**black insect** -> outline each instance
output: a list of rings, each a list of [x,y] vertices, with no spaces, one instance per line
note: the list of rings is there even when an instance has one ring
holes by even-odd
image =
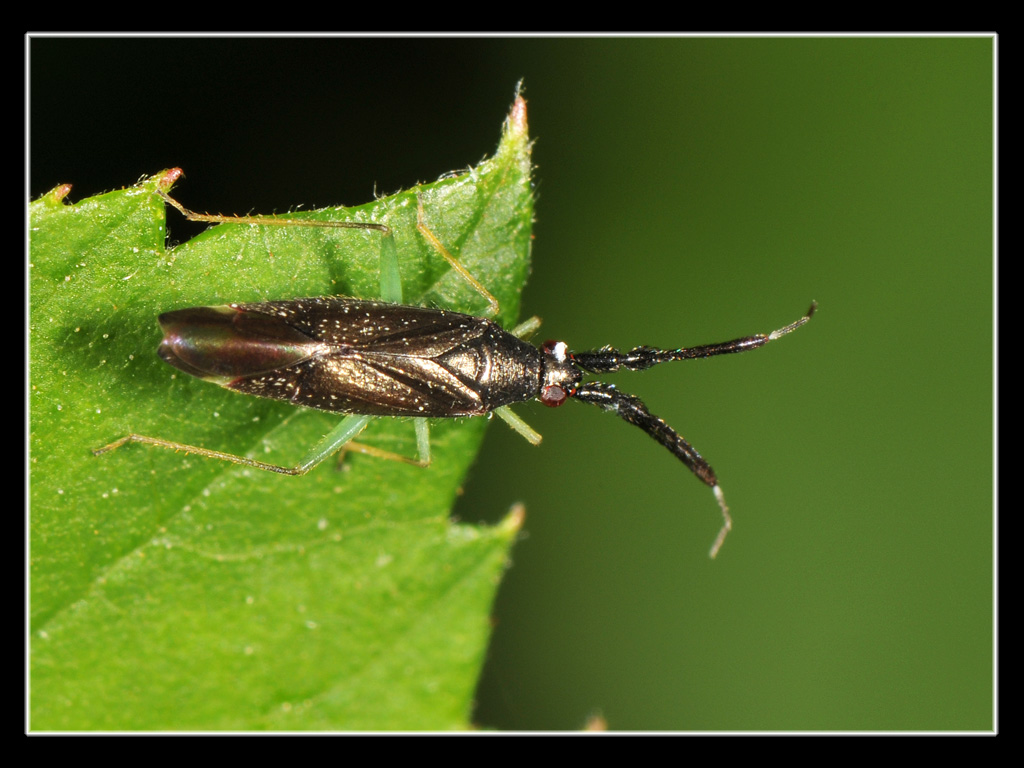
[[[376,416],[416,417],[419,460],[412,463],[426,465],[430,461],[426,419],[479,416],[495,412],[535,445],[541,437],[512,413],[508,406],[535,398],[547,406],[558,407],[571,398],[598,406],[639,427],[666,448],[713,490],[725,522],[709,553],[714,558],[731,526],[731,518],[713,469],[691,445],[665,421],[651,413],[638,397],[619,391],[614,385],[584,380],[585,374],[643,370],[664,362],[743,352],[758,348],[803,326],[816,310],[814,303],[804,317],[767,335],[757,334],[722,343],[667,350],[639,346],[625,353],[611,347],[573,353],[564,342],[548,342],[538,348],[520,338],[540,325],[535,318],[508,332],[489,319],[438,309],[402,305],[393,288],[381,288],[388,302],[328,297],[181,309],[162,314],[158,319],[165,335],[157,353],[164,361],[191,375],[235,391],[322,410],[351,414],[309,452],[300,465],[287,467],[132,433],[98,450],[97,454],[134,442],[175,449],[288,475],[302,475],[344,447]],[[447,260],[454,261],[423,223],[421,210],[419,228]],[[202,217],[170,201],[192,219],[238,221],[233,217]],[[366,446],[348,447],[362,452],[410,461]],[[382,246],[382,262],[394,258],[392,246]]]

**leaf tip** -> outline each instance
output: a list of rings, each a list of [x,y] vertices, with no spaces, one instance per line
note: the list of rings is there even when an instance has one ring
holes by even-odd
[[[154,176],[159,189],[163,191],[167,191],[180,179],[184,176],[184,171],[179,167],[169,169],[165,170]]]
[[[65,183],[59,185],[48,193],[54,202],[62,201],[70,192],[73,186],[69,183]]]
[[[528,135],[527,108],[527,104],[525,99],[522,94],[523,86],[522,80],[517,87],[515,100],[508,118],[508,129],[510,133],[524,137]]]
[[[39,204],[45,207],[55,206],[59,206],[70,192],[73,186],[69,183],[64,183],[58,185],[49,191],[41,195],[32,205]]]

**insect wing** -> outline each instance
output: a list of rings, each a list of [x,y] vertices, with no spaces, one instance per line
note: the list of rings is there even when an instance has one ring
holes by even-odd
[[[226,386],[239,377],[265,374],[297,364],[314,356],[319,345],[308,335],[276,317],[267,314],[243,312],[238,306],[192,307],[165,313],[158,317],[164,336],[157,353],[167,363],[193,376]]]
[[[222,384],[233,390],[323,410],[374,415],[432,416],[444,417],[476,415],[487,412],[475,383],[485,360],[475,352],[474,342],[483,339],[497,327],[485,319],[439,310],[341,298],[317,298],[303,300],[232,305],[240,313],[269,317],[291,329],[275,334],[282,339],[282,357],[294,356],[294,363],[269,371],[257,371]],[[294,345],[290,332],[307,340],[306,345]]]

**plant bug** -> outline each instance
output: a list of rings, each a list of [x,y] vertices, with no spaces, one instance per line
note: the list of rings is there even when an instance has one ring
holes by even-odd
[[[430,463],[428,419],[468,417],[495,413],[535,445],[542,437],[511,411],[509,405],[534,399],[554,408],[573,398],[616,414],[659,442],[713,490],[724,522],[709,552],[714,559],[733,524],[714,470],[683,436],[650,411],[638,397],[619,391],[614,385],[584,380],[585,374],[643,370],[664,362],[709,357],[753,350],[790,333],[805,324],[815,312],[816,304],[801,318],[769,334],[756,334],[726,342],[670,350],[641,346],[624,353],[612,347],[574,353],[564,342],[549,341],[538,348],[522,339],[540,325],[535,317],[509,331],[487,318],[402,303],[396,248],[388,226],[347,222],[315,222],[259,217],[215,216],[191,212],[168,195],[160,194],[191,220],[269,225],[326,226],[373,229],[381,232],[381,301],[326,297],[178,309],[159,316],[164,336],[157,353],[164,361],[186,373],[234,391],[348,415],[307,453],[299,465],[287,467],[155,437],[131,433],[93,452],[98,455],[132,442],[182,451],[287,475],[303,475],[335,452],[351,450],[426,466]],[[411,416],[416,426],[418,458],[414,460],[352,442],[374,416]],[[499,303],[444,247],[426,225],[419,206],[417,228],[425,239],[488,303],[490,313],[497,313]]]

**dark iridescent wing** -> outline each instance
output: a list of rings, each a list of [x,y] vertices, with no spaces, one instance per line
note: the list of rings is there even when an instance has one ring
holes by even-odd
[[[411,354],[421,357],[436,357],[479,338],[493,324],[486,319],[443,310],[335,297],[322,297],[287,301],[232,305],[240,311],[275,316],[312,339],[337,347],[397,354]]]
[[[327,297],[289,301],[231,305],[238,313],[274,317],[309,340],[305,358],[285,367],[236,377],[223,385],[233,390],[324,410],[375,415],[435,416],[474,416],[488,411],[474,383],[488,361],[476,353],[474,343],[500,330],[486,319],[440,310],[349,299]]]

